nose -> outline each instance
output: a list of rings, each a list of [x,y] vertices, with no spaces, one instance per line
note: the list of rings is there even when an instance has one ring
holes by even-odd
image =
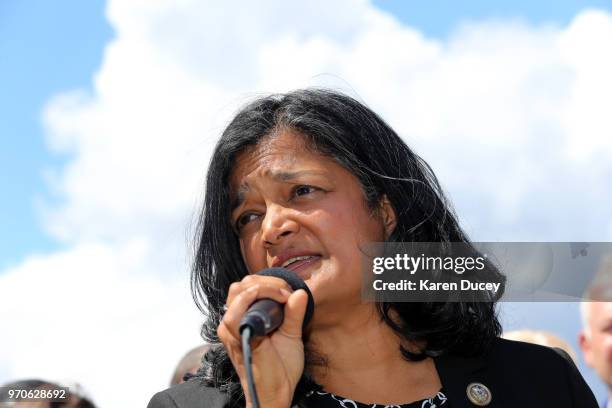
[[[266,209],[266,213],[262,222],[262,234],[261,236],[265,247],[277,244],[284,238],[299,231],[299,225],[291,216],[290,212],[291,210],[280,205],[272,204]]]

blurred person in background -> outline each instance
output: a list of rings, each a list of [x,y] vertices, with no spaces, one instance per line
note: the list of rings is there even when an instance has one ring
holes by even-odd
[[[95,408],[94,404],[90,399],[83,395],[81,387],[77,384],[69,387],[69,390],[64,400],[39,399],[35,400],[16,400],[10,398],[9,390],[39,391],[44,390],[54,390],[65,386],[54,383],[38,379],[26,379],[12,382],[2,385],[0,396],[0,408]]]
[[[608,394],[606,399],[601,406],[607,408],[612,408],[612,302],[583,302],[581,305],[581,312],[583,328],[579,335],[579,341],[584,357],[586,363],[595,370],[600,379],[607,385]]]
[[[204,344],[194,348],[185,354],[178,364],[172,377],[170,384],[170,386],[176,385],[188,380],[190,378],[202,367],[202,360],[207,351],[210,349],[210,345]]]
[[[612,302],[604,301],[612,299],[612,256],[607,256],[602,259],[601,265],[593,281],[585,292],[584,299],[580,306],[581,318],[583,327],[579,335],[579,341],[586,363],[595,370],[600,379],[606,384],[608,391],[608,396],[601,406],[607,408],[612,408]]]

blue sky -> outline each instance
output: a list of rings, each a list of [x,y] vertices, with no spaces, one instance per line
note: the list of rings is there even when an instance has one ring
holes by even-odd
[[[45,252],[57,247],[57,243],[52,240],[42,231],[34,202],[39,198],[52,199],[47,192],[43,176],[44,169],[60,167],[65,159],[49,153],[45,146],[41,121],[41,111],[46,101],[55,93],[77,88],[90,89],[92,75],[100,64],[104,46],[114,35],[104,16],[104,2],[99,0],[86,1],[70,0],[52,1],[32,0],[27,2],[15,1],[0,1],[0,110],[0,187],[4,193],[0,205],[0,270],[21,260],[23,256],[35,252]]]
[[[390,12],[405,23],[417,27],[427,35],[440,38],[447,36],[460,22],[473,20],[517,18],[536,25],[550,23],[557,25],[565,25],[580,11],[588,7],[598,8],[608,10],[612,8],[612,2],[603,0],[579,1],[575,0],[541,1],[520,0],[512,1],[496,1],[472,0],[457,2],[445,0],[435,0],[423,2],[415,1],[401,1],[375,0],[375,4],[382,9]]]

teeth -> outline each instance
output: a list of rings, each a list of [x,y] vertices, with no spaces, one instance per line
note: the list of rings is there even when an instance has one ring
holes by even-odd
[[[285,267],[290,264],[297,261],[306,259],[314,257],[312,256],[299,256],[297,257],[293,257],[285,261],[281,266],[281,267]]]

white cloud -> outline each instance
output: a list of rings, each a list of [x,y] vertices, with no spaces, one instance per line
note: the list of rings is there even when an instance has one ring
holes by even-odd
[[[0,278],[0,299],[3,299],[0,318],[3,323],[2,348],[2,359],[8,361],[8,370],[13,378],[42,378],[54,380],[72,379],[81,383],[101,406],[136,406],[145,404],[143,393],[151,394],[166,386],[175,364],[184,352],[199,343],[198,328],[200,318],[193,308],[188,289],[185,285],[186,273],[174,273],[164,277],[159,269],[152,266],[156,257],[145,237],[114,247],[102,244],[76,245],[72,249],[44,257],[32,257],[15,269],[4,272]],[[134,384],[138,391],[134,394],[126,384]]]
[[[513,20],[464,24],[446,42],[427,38],[361,0],[312,3],[265,2],[141,1],[110,1],[107,14],[118,35],[106,49],[103,62],[95,76],[93,93],[71,92],[55,97],[44,112],[50,149],[71,155],[70,163],[50,180],[50,187],[61,199],[59,205],[45,209],[46,229],[68,248],[51,256],[26,259],[22,265],[0,275],[1,320],[15,329],[3,334],[0,360],[6,360],[12,377],[30,376],[73,377],[90,389],[95,400],[106,406],[142,406],[155,391],[164,387],[178,358],[197,341],[199,319],[187,290],[187,226],[191,225],[202,191],[203,177],[214,142],[234,109],[256,94],[324,83],[347,89],[375,109],[430,163],[454,200],[459,214],[476,239],[611,240],[612,122],[604,110],[612,104],[611,57],[606,51],[612,36],[612,16],[594,9],[577,15],[568,27],[533,27]]]

